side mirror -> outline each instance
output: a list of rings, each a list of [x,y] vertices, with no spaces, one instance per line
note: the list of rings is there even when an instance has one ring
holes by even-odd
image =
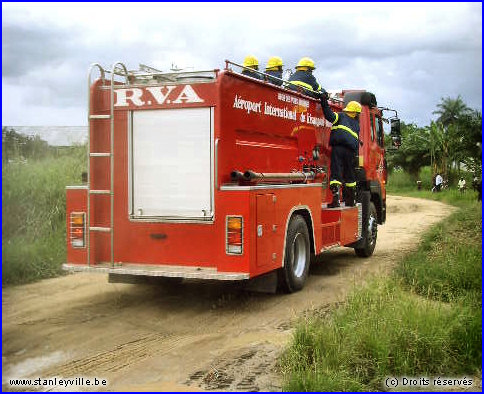
[[[401,134],[400,123],[400,119],[396,118],[392,118],[394,119],[390,119],[391,126],[391,130],[390,135],[392,139],[392,145],[397,148],[399,148],[401,144]]]

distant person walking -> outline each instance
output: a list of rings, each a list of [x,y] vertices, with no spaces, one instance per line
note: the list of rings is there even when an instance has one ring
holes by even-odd
[[[473,189],[478,193],[477,199],[480,201],[482,200],[482,183],[481,179],[476,176],[475,175],[472,184]]]
[[[440,192],[442,187],[443,179],[441,175],[439,174],[437,174],[435,180],[435,190],[436,192]]]
[[[466,189],[466,182],[464,178],[462,177],[461,177],[458,183],[458,188],[461,193],[464,193]]]

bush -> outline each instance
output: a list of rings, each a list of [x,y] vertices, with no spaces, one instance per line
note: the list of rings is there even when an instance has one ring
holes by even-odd
[[[24,162],[5,163],[2,167],[2,180],[3,184],[2,193],[2,265],[3,273],[2,284],[22,283],[59,274],[61,265],[65,260],[66,247],[65,236],[65,185],[81,184],[81,175],[86,167],[86,146],[78,146],[68,150],[58,158],[51,157],[40,160],[28,160]]]

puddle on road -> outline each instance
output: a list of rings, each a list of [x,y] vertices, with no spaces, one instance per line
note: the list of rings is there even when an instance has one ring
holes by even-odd
[[[7,372],[2,373],[2,384],[8,383],[9,379],[18,379],[32,377],[38,377],[33,375],[38,373],[44,369],[69,358],[65,352],[58,351],[42,356],[30,358],[8,367]],[[2,371],[6,363],[5,357],[2,360]]]

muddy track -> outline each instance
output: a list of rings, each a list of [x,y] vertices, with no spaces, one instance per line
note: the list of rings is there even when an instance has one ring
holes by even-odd
[[[434,201],[388,196],[387,224],[379,227],[378,241],[374,256],[369,259],[358,259],[351,249],[338,248],[321,255],[311,267],[309,279],[303,291],[289,295],[278,294],[274,295],[250,293],[230,283],[199,283],[187,281],[175,286],[108,284],[106,275],[74,274],[23,286],[10,287],[2,290],[2,362],[3,390],[12,390],[7,383],[9,378],[38,377],[97,377],[109,380],[107,390],[156,391],[198,391],[202,390],[279,391],[281,383],[275,367],[277,359],[291,338],[292,328],[297,320],[308,313],[323,313],[344,300],[348,291],[371,276],[387,274],[402,255],[415,248],[422,231],[451,213],[453,208]]]

